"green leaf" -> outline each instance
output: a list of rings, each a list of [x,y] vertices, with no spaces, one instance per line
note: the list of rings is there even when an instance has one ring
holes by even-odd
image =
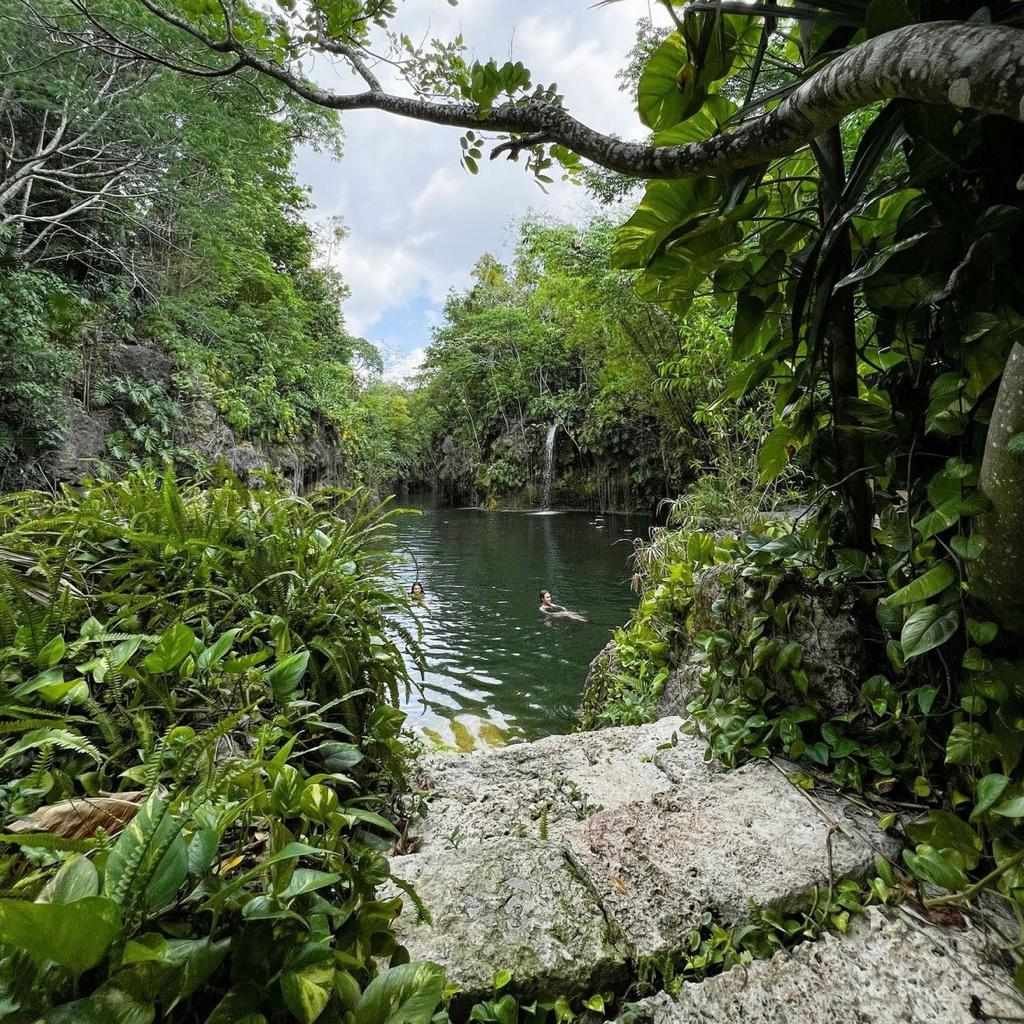
[[[988,545],[986,539],[979,536],[958,535],[950,539],[950,546],[958,556],[966,561],[978,559]]]
[[[992,813],[1001,817],[1015,819],[1024,818],[1024,796],[1016,796],[1005,801],[992,809]]]
[[[939,851],[928,845],[921,845],[913,854],[908,850],[903,850],[903,859],[911,873],[917,878],[934,884],[951,891],[961,891],[967,887],[968,879],[962,868],[957,862],[954,851]]]
[[[129,824],[119,835],[108,857],[104,881],[105,893],[123,902],[130,893],[142,887],[143,904],[150,909],[158,909],[171,902],[188,875],[188,848],[180,833],[181,826],[170,813],[166,802],[154,793],[149,797]]]
[[[960,619],[959,611],[955,609],[944,614],[935,606],[930,605],[922,608],[909,617],[903,628],[900,641],[904,657],[908,661],[913,658],[918,657],[944,644],[958,631]]]
[[[92,861],[82,855],[74,855],[66,861],[46,886],[38,898],[40,902],[63,903],[71,903],[81,899],[99,895],[99,878],[98,873]]]
[[[923,820],[914,822],[906,826],[906,833],[914,843],[927,844],[939,850],[951,849],[956,851],[962,859],[962,866],[969,870],[976,867],[980,859],[983,848],[981,837],[967,822],[950,812],[942,810],[931,810]]]
[[[979,646],[984,646],[992,642],[998,633],[999,628],[996,622],[988,621],[981,621],[968,618],[967,623],[968,632],[972,640]]]
[[[689,65],[689,54],[681,34],[676,32],[669,35],[657,48],[646,63],[637,87],[637,106],[640,117],[645,126],[657,131],[669,128],[697,111],[707,91],[696,83],[696,77]],[[692,72],[687,76],[684,69]]]
[[[613,264],[620,269],[644,269],[675,232],[700,214],[713,212],[719,196],[719,185],[710,179],[700,178],[675,181],[655,181],[648,184],[644,197],[631,217],[616,231]]]
[[[287,900],[334,884],[340,880],[340,874],[304,868],[298,868],[293,873],[286,888],[280,894],[281,900]]]
[[[954,725],[947,739],[945,760],[947,764],[985,766],[996,756],[997,750],[994,738],[975,722],[962,722]]]
[[[1008,453],[1018,456],[1024,457],[1024,431],[1014,435],[1007,443],[1006,449]]]
[[[279,701],[287,701],[297,688],[306,671],[310,655],[309,650],[291,654],[280,660],[267,672],[267,677],[275,697]]]
[[[43,670],[51,668],[58,664],[64,656],[66,645],[63,637],[58,635],[51,639],[39,652],[34,660],[36,667]]]
[[[293,1016],[303,1024],[312,1024],[324,1011],[333,991],[334,969],[332,965],[314,965],[300,970],[286,971],[281,978],[281,988],[285,1003]]]
[[[28,733],[10,747],[0,760],[0,767],[27,750],[48,746],[75,751],[90,756],[98,765],[102,760],[102,756],[93,744],[84,738],[67,730],[59,729],[41,728]]]
[[[720,95],[714,94],[708,96],[698,111],[685,120],[657,133],[654,142],[658,146],[680,145],[703,141],[719,133],[738,109],[735,103]]]
[[[177,667],[192,650],[195,640],[194,632],[182,622],[165,631],[161,636],[155,648],[142,662],[143,669],[152,674],[167,673]]]
[[[237,635],[241,632],[241,628],[233,628],[222,634],[214,644],[204,650],[197,659],[197,667],[202,670],[208,669],[218,663],[227,653],[231,648]]]
[[[771,432],[763,443],[758,453],[758,464],[761,483],[768,483],[777,478],[790,461],[790,448],[796,445],[797,438],[792,429],[786,424],[780,423]]]
[[[89,996],[49,1010],[35,1024],[152,1024],[156,1014],[154,1004],[141,1004],[129,993],[109,983]]]
[[[0,900],[0,932],[4,943],[23,950],[39,963],[51,961],[68,968],[75,973],[81,973],[99,963],[121,930],[121,915],[119,906],[112,900],[104,897],[90,896],[67,903],[35,903],[19,900]]]
[[[510,970],[504,968],[495,972],[492,981],[492,988],[496,993],[508,985],[511,981],[513,976]]]
[[[890,607],[901,607],[922,602],[943,592],[957,580],[956,570],[947,562],[942,562],[899,590],[885,598],[886,605]]]
[[[429,1024],[442,998],[445,981],[444,969],[428,961],[392,967],[372,980],[363,993],[354,1014],[354,1024]]]

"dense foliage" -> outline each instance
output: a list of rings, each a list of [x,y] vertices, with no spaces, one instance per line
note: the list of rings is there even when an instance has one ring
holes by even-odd
[[[325,494],[313,502],[229,483],[204,491],[140,474],[53,497],[27,492],[0,503],[0,631],[4,781],[0,793],[6,828],[1,901],[3,1017],[8,1020],[175,1020],[312,1019],[327,1009],[357,1009],[360,1019],[380,1021],[375,1001],[410,983],[439,1002],[442,978],[429,968],[403,968],[388,927],[400,904],[374,895],[389,871],[381,851],[393,837],[407,751],[400,739],[396,689],[405,681],[403,629],[392,620],[404,599],[390,584],[379,541],[388,517],[359,495]]]
[[[1019,41],[1020,6],[1012,0],[821,0],[811,5],[664,3],[674,32],[645,25],[626,74],[653,149],[587,134],[521,64],[467,62],[461,40],[414,43],[394,27],[398,4],[320,0],[270,16],[242,3],[158,5],[63,3],[19,28],[18,49],[76,44],[38,68],[8,65],[0,208],[9,262],[2,277],[5,449],[19,467],[58,434],[47,398],[73,381],[92,402],[88,342],[156,340],[176,358],[173,389],[106,380],[99,391],[115,409],[117,460],[180,454],[172,425],[183,398],[206,397],[240,436],[273,443],[308,437],[325,427],[357,446],[352,476],[419,461],[456,496],[498,500],[536,486],[542,437],[553,423],[573,444],[559,458],[574,493],[611,504],[594,480],[617,480],[626,504],[686,486],[693,464],[729,467],[738,491],[752,481],[734,448],[756,438],[762,483],[796,472],[809,484],[809,508],[796,522],[757,523],[754,502],[696,488],[678,508],[684,524],[643,555],[640,609],[618,638],[622,669],[601,722],[647,718],[681,653],[698,659],[699,681],[689,712],[713,754],[731,764],[775,751],[885,807],[885,826],[903,828],[909,875],[950,892],[924,900],[933,907],[995,888],[1021,913],[1024,897],[1022,674],[1024,507],[1024,293],[1015,259],[1024,229],[1022,124],[986,111],[1009,109],[962,78],[927,97],[893,71],[892,40],[940,39],[933,23],[952,20],[965,40],[995,23],[1007,51]],[[333,602],[291,604],[295,551],[238,553],[210,501],[250,503],[286,537],[295,511],[221,490],[188,498],[132,483],[46,501],[18,497],[10,510],[5,600],[12,807],[24,814],[106,782],[106,769],[143,784],[146,803],[116,841],[93,837],[97,857],[57,864],[52,841],[7,865],[29,897],[3,903],[19,958],[62,964],[47,922],[66,914],[77,958],[53,968],[54,983],[17,994],[29,1020],[85,976],[95,1007],[129,999],[148,971],[192,998],[195,977],[210,977],[217,993],[310,1020],[373,992],[371,953],[392,954],[385,920],[395,907],[368,904],[370,938],[358,931],[380,864],[359,859],[382,819],[338,795],[322,744],[286,738],[325,728],[321,703],[336,700],[356,756],[398,771],[393,722],[378,693],[401,669],[378,618],[390,599],[376,592],[348,625],[372,624],[351,649],[374,685],[355,687]],[[543,184],[556,161],[608,200],[631,194],[623,179],[583,171],[576,150],[609,166],[657,178],[618,231],[525,225],[512,267],[482,260],[469,293],[451,297],[415,397],[359,387],[332,276],[317,268],[288,164],[294,137],[334,139],[333,115],[311,114],[292,95],[322,107],[375,106],[463,128],[462,165],[476,173],[487,127],[506,133],[493,152],[519,157]],[[851,707],[836,713],[806,671],[797,625],[821,599],[853,618],[869,652]],[[58,153],[96,182],[84,207],[60,181],[75,171],[59,158],[31,192],[20,169],[55,131],[102,134],[112,124],[113,171],[73,149]],[[307,913],[313,940],[270,947],[285,958],[262,992],[231,992],[224,978],[245,962],[247,928],[293,930]],[[342,56],[369,90],[351,99],[311,89],[301,66],[310,53]],[[414,97],[390,98],[366,62],[379,29]],[[222,769],[235,715],[246,714],[245,772]],[[313,573],[333,534],[315,526],[297,556]],[[867,66],[846,58],[877,42],[871,82],[820,73]],[[209,848],[224,836],[247,867],[233,879]],[[739,512],[740,530],[700,530],[713,507]],[[340,801],[295,805],[281,776]],[[208,951],[223,920],[241,924],[221,962]],[[719,588],[710,624],[694,608],[709,573]],[[503,1020],[519,1010],[496,995],[482,1019]],[[909,64],[923,83],[943,78],[936,60]],[[188,931],[193,897],[214,930]],[[346,592],[348,559],[322,578]],[[428,970],[418,981],[438,1004],[438,978]],[[322,907],[323,892],[341,891],[343,911]],[[288,699],[308,685],[313,706]],[[289,872],[301,856],[321,866]],[[197,719],[183,728],[167,709]],[[216,569],[226,544],[231,572]],[[772,404],[770,432],[758,412]]]
[[[896,102],[860,113],[804,151],[730,176],[653,184],[617,237],[616,264],[640,270],[640,292],[681,315],[707,290],[735,297],[729,396],[739,398],[769,379],[775,383],[775,427],[759,452],[764,482],[796,463],[820,490],[797,528],[781,524],[727,540],[691,528],[659,537],[644,559],[643,600],[633,624],[618,636],[625,663],[605,719],[638,721],[651,714],[679,653],[701,650],[701,684],[689,710],[715,756],[730,762],[779,751],[874,797],[917,802],[924,817],[906,826],[905,866],[917,879],[971,894],[975,876],[1015,900],[1021,892],[1021,672],[1019,588],[992,564],[1018,564],[1020,537],[1006,528],[1020,502],[1013,451],[1024,450],[1017,378],[999,384],[1019,334],[1024,303],[1012,254],[1021,227],[1020,126],[963,111]],[[883,19],[876,5],[827,4],[803,21],[781,22],[756,9],[749,16],[688,13],[656,49],[638,80],[639,113],[660,143],[711,136],[757,105],[793,89],[817,63],[898,24],[951,16],[950,5],[921,2]],[[870,652],[855,708],[831,712],[803,666],[796,625],[807,603],[823,591],[855,617]],[[722,588],[711,627],[694,615],[695,600],[710,577]],[[1010,8],[960,4],[959,17],[1012,15]]]
[[[4,122],[0,182],[0,417],[0,488],[54,473],[54,456],[70,434],[70,446],[56,472],[73,477],[171,459],[195,469],[243,444],[263,452],[320,446],[331,450],[327,478],[382,485],[401,471],[404,400],[378,381],[379,356],[346,330],[339,306],[347,291],[339,276],[318,258],[319,238],[306,221],[310,206],[290,167],[297,141],[339,150],[341,132],[334,117],[291,102],[286,91],[228,79],[194,79],[112,60],[103,53],[68,46],[15,2],[0,8],[5,31],[0,54],[5,83],[0,102]],[[90,423],[106,440],[83,449]]]
[[[715,303],[701,302],[680,319],[660,312],[634,294],[632,275],[611,268],[613,227],[600,220],[583,229],[526,220],[510,267],[484,256],[477,264],[471,289],[448,297],[443,324],[435,330],[413,398],[419,413],[423,474],[437,481],[454,499],[493,502],[539,502],[547,433],[555,425],[554,503],[589,503],[605,508],[653,508],[665,495],[674,494],[730,449],[756,444],[767,431],[762,393],[748,403],[748,416],[709,412],[708,407],[724,386],[727,371],[727,320]],[[756,477],[756,467],[747,461],[748,486]]]

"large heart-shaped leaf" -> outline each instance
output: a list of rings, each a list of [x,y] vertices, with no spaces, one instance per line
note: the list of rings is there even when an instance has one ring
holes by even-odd
[[[908,660],[922,655],[942,645],[954,635],[959,627],[960,617],[959,612],[956,608],[942,615],[940,608],[933,605],[928,605],[911,615],[904,625],[901,635],[901,645],[904,658]]]
[[[53,961],[79,974],[101,961],[121,928],[121,913],[117,903],[105,897],[92,896],[65,903],[36,903],[20,900],[0,900],[0,934],[4,943],[25,951],[37,962]]]
[[[445,972],[437,965],[426,961],[395,966],[372,980],[364,992],[355,1011],[355,1024],[429,1024],[442,997],[445,981]]]

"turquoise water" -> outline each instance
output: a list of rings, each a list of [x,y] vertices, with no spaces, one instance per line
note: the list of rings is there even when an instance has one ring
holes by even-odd
[[[400,518],[397,545],[403,559],[401,576],[408,587],[418,577],[426,587],[426,601],[418,612],[428,664],[425,676],[413,672],[417,685],[405,705],[411,724],[437,742],[464,748],[569,731],[589,663],[609,638],[612,630],[627,621],[636,598],[628,586],[633,539],[646,535],[649,520],[641,516],[596,516],[586,513],[485,512],[444,508]],[[551,589],[555,602],[586,616],[589,622],[553,621],[539,612],[538,590]]]

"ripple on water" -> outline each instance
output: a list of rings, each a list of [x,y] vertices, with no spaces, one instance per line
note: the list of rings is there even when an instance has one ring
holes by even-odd
[[[417,612],[428,669],[404,705],[411,721],[430,741],[454,748],[535,737],[569,729],[589,662],[607,641],[610,631],[627,620],[634,599],[628,587],[630,545],[614,543],[629,529],[641,536],[647,527],[643,518],[605,517],[602,532],[595,529],[589,516],[570,513],[540,517],[519,514],[445,510],[443,517],[434,511],[400,519],[396,548],[407,561],[402,574],[408,585],[420,578],[427,590],[427,605]],[[587,610],[589,623],[550,622],[537,611],[537,592],[548,588],[567,607]]]

